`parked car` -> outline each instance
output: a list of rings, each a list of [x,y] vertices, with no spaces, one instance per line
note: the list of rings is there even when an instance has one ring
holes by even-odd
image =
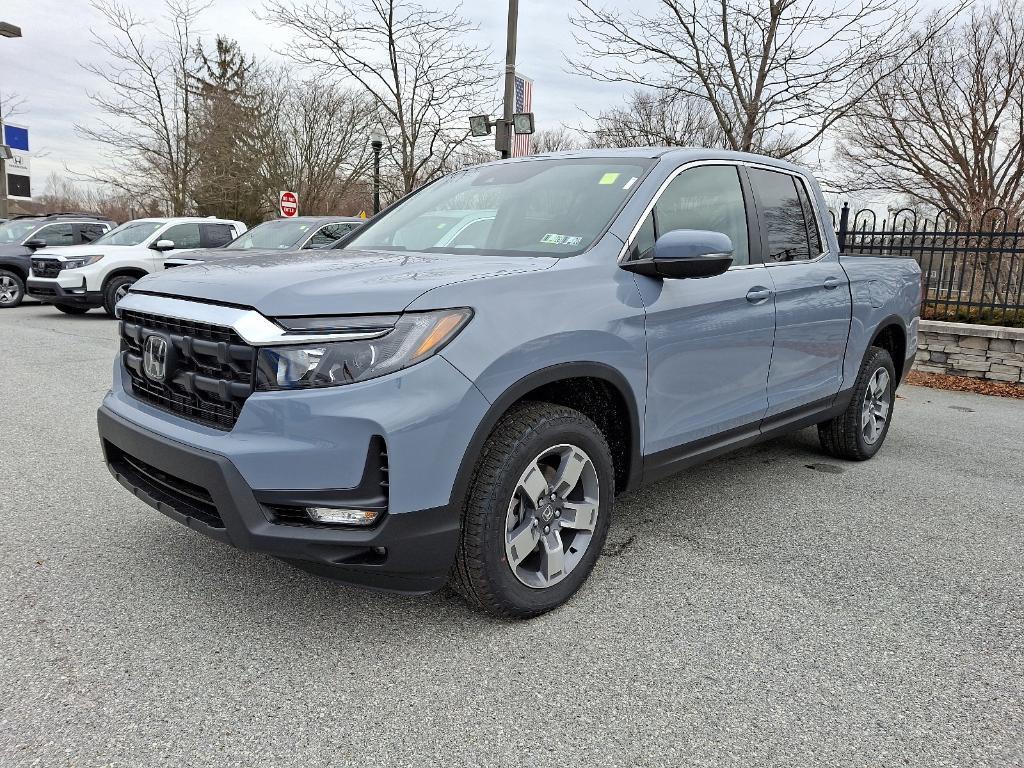
[[[0,309],[17,307],[24,300],[26,283],[31,267],[31,255],[40,248],[59,248],[92,242],[116,226],[115,222],[101,216],[85,213],[55,213],[44,215],[31,215],[19,216],[0,224]]]
[[[874,457],[887,436],[899,383],[909,370],[917,347],[920,271],[913,259],[840,256],[820,188],[805,168],[757,155],[693,149],[604,150],[512,160],[459,171],[416,192],[360,229],[342,248],[293,256],[260,256],[199,270],[173,270],[141,279],[119,305],[122,351],[98,418],[105,459],[113,475],[138,498],[185,525],[227,544],[273,555],[334,580],[408,592],[432,591],[449,582],[473,604],[503,616],[530,617],[564,603],[585,581],[603,549],[615,496],[727,451],[816,424],[823,451],[845,460]],[[488,212],[476,248],[437,245],[450,230],[423,222],[474,207]]]
[[[201,249],[166,260],[165,268],[170,268],[242,255],[242,251],[250,254],[332,247],[354,230],[363,224],[363,220],[356,217],[327,216],[319,217],[308,216],[274,220],[259,224],[224,246],[216,249]]]
[[[114,307],[137,279],[157,270],[161,270],[168,255],[192,249],[216,247],[228,243],[247,229],[243,222],[214,218],[179,217],[138,219],[123,224],[88,245],[65,248],[58,252],[45,248],[33,254],[31,273],[27,282],[27,294],[52,305],[66,314],[81,314],[97,307],[103,307],[110,316],[114,316]]]

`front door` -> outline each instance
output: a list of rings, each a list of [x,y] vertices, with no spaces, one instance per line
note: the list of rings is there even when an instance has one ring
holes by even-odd
[[[779,171],[750,168],[748,172],[758,209],[764,258],[775,294],[776,328],[773,357],[768,382],[768,417],[791,413],[797,416],[802,408],[817,408],[828,403],[840,390],[843,363],[850,326],[852,305],[848,279],[835,254],[828,251],[824,245],[817,215],[804,181],[799,176]]]
[[[767,385],[775,323],[770,278],[764,265],[751,265],[748,214],[752,216],[737,167],[725,164],[695,166],[682,172],[668,185],[635,239],[631,256],[641,258],[661,233],[677,229],[698,229],[722,232],[729,236],[734,246],[733,268],[721,275],[700,279],[657,279],[635,276],[645,305],[648,352],[648,384],[644,453],[648,455],[671,451],[715,437],[728,437],[728,433],[755,432],[767,409]]]

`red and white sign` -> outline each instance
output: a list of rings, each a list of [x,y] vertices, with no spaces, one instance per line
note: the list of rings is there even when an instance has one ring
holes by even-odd
[[[280,213],[282,217],[294,217],[298,215],[298,197],[294,192],[288,191],[280,191],[279,203]]]

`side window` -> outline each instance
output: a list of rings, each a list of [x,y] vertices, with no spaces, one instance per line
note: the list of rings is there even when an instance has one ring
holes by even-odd
[[[74,244],[74,230],[72,224],[53,224],[44,227],[34,234],[30,239],[41,239],[45,241],[47,246],[64,246]]]
[[[807,229],[808,238],[811,258],[815,258],[822,253],[824,249],[822,245],[820,231],[814,209],[807,191],[805,183],[802,180],[794,178],[802,208]]]
[[[102,224],[81,224],[79,227],[80,238],[82,243],[90,243],[104,234],[110,228],[106,225]]]
[[[208,248],[217,248],[225,245],[234,238],[234,228],[226,224],[214,224],[201,224],[200,228],[202,236],[203,247]],[[191,247],[189,246],[178,246],[181,247]]]
[[[476,220],[465,227],[450,241],[449,245],[453,247],[460,247],[483,248],[486,244],[488,235],[495,219],[492,218]]]
[[[307,247],[314,248],[321,248],[328,247],[334,243],[343,236],[348,233],[349,230],[346,224],[329,224],[319,229],[311,239]]]
[[[157,237],[158,240],[170,240],[174,242],[176,249],[189,248],[197,248],[201,247],[201,241],[199,227],[198,223],[183,223],[170,227]]]
[[[813,256],[808,238],[808,229],[795,178],[788,174],[758,169],[750,169],[749,176],[757,201],[762,224],[766,230],[768,250],[766,263],[808,260]],[[820,249],[813,252],[814,257],[820,253]]]
[[[657,235],[678,229],[708,230],[726,234],[731,239],[734,250],[734,265],[749,265],[749,250],[746,211],[738,169],[728,165],[708,165],[685,170],[669,184],[653,208]]]

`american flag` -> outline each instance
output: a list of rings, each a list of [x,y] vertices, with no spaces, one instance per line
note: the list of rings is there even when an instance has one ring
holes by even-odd
[[[532,98],[533,80],[518,74],[515,77],[514,113],[532,112]],[[531,134],[514,134],[511,156],[516,157],[522,157],[531,155]]]

